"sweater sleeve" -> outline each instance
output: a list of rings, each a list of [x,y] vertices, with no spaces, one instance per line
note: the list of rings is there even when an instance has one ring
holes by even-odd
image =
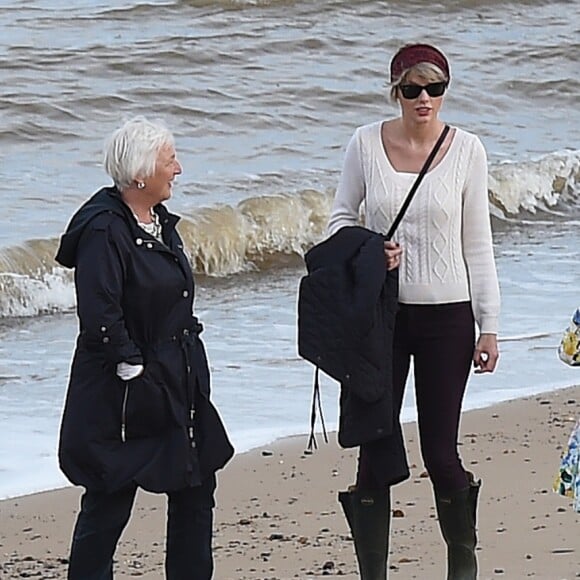
[[[341,176],[332,207],[328,225],[328,234],[332,235],[342,227],[357,225],[359,221],[359,212],[360,206],[365,196],[365,182],[362,162],[360,132],[358,129],[351,138],[347,146]]]
[[[463,250],[468,272],[473,313],[481,333],[497,334],[499,322],[500,294],[494,255],[489,209],[487,156],[483,145],[479,139],[475,138],[471,151],[463,194],[463,225],[462,232]]]

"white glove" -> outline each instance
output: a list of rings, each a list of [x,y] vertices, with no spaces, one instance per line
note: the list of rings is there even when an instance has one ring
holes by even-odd
[[[117,376],[123,380],[128,381],[133,379],[139,376],[143,373],[144,369],[144,365],[140,364],[132,364],[125,362],[121,362],[117,364],[116,371]]]

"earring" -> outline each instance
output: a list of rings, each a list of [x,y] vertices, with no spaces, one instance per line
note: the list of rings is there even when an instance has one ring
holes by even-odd
[[[141,190],[145,188],[145,183],[143,182],[137,182],[137,188]]]

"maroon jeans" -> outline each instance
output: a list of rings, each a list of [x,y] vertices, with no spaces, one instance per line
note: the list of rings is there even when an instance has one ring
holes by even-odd
[[[357,485],[361,489],[382,489],[406,479],[409,475],[403,436],[399,419],[405,388],[412,358],[413,364],[418,422],[422,457],[435,489],[442,493],[451,493],[467,487],[468,481],[457,451],[457,443],[462,402],[471,368],[475,342],[475,328],[472,310],[469,302],[432,305],[411,305],[401,304],[397,315],[394,334],[393,397],[394,416],[393,421],[393,432],[389,437],[360,446]]]

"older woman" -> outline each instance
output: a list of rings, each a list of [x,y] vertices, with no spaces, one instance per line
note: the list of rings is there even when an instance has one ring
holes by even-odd
[[[444,124],[439,115],[450,80],[450,67],[444,53],[427,43],[402,46],[391,61],[391,96],[399,106],[401,115],[357,128],[347,148],[342,175],[330,217],[329,233],[357,223],[363,201],[366,227],[378,233],[386,233],[435,143],[444,136],[441,146],[416,193],[392,241],[384,243],[388,270],[399,268],[399,304],[393,336],[393,364],[393,434],[361,445],[356,486],[338,496],[350,522],[363,580],[386,578],[390,509],[390,487],[409,477],[399,416],[412,359],[422,457],[432,482],[441,531],[448,548],[448,578],[453,580],[477,578],[475,516],[479,484],[464,468],[456,450],[462,401],[472,365],[479,373],[493,372],[498,359],[497,335],[500,300],[493,250],[488,204],[486,152],[478,136],[454,126],[443,136]],[[479,331],[476,341],[475,324]]]
[[[79,329],[61,427],[59,454],[61,468],[72,483],[86,487],[73,536],[68,577],[72,580],[103,580],[113,578],[113,557],[118,540],[129,519],[137,488],[168,494],[166,578],[176,580],[187,578],[209,579],[213,574],[212,539],[215,474],[234,454],[220,418],[210,399],[210,375],[201,336],[202,326],[193,314],[194,280],[176,225],[179,218],[169,212],[162,203],[170,198],[175,177],[181,173],[171,133],[161,124],[136,117],[114,132],[106,147],[105,168],[115,185],[99,190],[76,212],[61,240],[56,259],[63,266],[74,268]]]

